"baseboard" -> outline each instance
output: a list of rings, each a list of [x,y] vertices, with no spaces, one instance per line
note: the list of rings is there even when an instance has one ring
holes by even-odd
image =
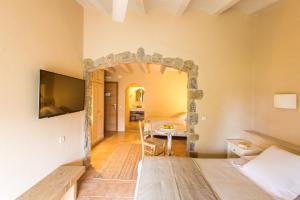
[[[202,153],[194,153],[190,156],[192,157],[199,158],[217,158],[222,159],[227,158],[227,154],[221,153],[222,154],[218,154]]]
[[[84,166],[84,162],[83,161],[85,160],[81,159],[78,159],[80,160],[76,160],[65,164],[62,166]]]
[[[104,137],[91,146],[92,149],[100,143],[100,142],[104,140]]]

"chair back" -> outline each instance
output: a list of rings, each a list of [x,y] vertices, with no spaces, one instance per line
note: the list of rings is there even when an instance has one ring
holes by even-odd
[[[145,120],[144,123],[144,127],[143,131],[144,139],[145,139],[150,136],[151,138],[153,137],[152,130],[152,125],[151,121],[147,120]]]
[[[139,127],[140,135],[142,150],[142,160],[144,157],[144,133],[142,125],[142,121],[139,121]]]

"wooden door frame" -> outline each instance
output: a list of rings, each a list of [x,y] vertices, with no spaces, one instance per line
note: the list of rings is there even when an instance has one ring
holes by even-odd
[[[117,98],[116,99],[116,129],[118,132],[118,105],[119,103],[118,99],[119,95],[119,85],[117,81],[104,81],[104,107],[105,105],[105,87],[106,83],[111,83],[116,84],[116,90],[117,88],[116,94]],[[104,132],[105,130],[105,108],[104,110]]]
[[[103,108],[104,108],[104,70],[100,70],[95,70],[91,75],[91,82],[90,80],[91,88],[91,93],[92,97],[95,95],[94,90],[94,84],[95,86],[97,85],[103,88],[103,94],[99,93],[98,95],[102,95],[103,96],[99,98],[103,98],[102,103],[103,103],[103,107],[100,107],[102,106],[101,104],[97,106],[101,110],[103,110],[102,117],[101,116],[102,121],[104,117],[104,112]],[[102,135],[99,137],[103,136],[103,137],[98,140],[97,139],[93,145],[93,134],[94,118],[94,103],[92,100],[91,105],[93,108],[91,111],[93,113],[93,117],[91,123],[91,149],[101,142],[104,139],[104,120],[102,125],[101,123]],[[98,121],[97,123],[99,123]]]

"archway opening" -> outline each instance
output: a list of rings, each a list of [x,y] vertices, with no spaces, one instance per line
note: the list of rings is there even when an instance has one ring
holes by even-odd
[[[144,102],[145,94],[145,89],[140,84],[136,83],[132,83],[127,86],[127,87],[125,91],[125,130],[128,131],[134,130],[138,130],[138,121],[143,121],[145,117],[145,106]]]
[[[203,96],[203,91],[198,89],[197,76],[198,78],[198,66],[194,64],[194,62],[190,60],[184,60],[180,58],[176,57],[177,58],[163,57],[161,54],[155,53],[152,55],[146,55],[143,48],[139,48],[136,53],[129,52],[129,51],[116,54],[111,54],[99,58],[94,60],[90,59],[85,59],[84,62],[85,68],[86,90],[86,102],[85,100],[86,108],[85,126],[84,135],[84,139],[85,165],[90,165],[90,160],[91,144],[92,106],[91,101],[92,103],[91,80],[91,76],[93,71],[99,69],[106,70],[111,69],[115,66],[123,66],[129,63],[137,63],[144,68],[146,64],[153,64],[161,66],[161,71],[165,71],[166,67],[167,68],[175,69],[181,72],[187,73],[188,80],[187,81],[187,101],[188,102],[187,109],[187,119],[186,123],[187,127],[187,151],[191,153],[195,152],[195,144],[199,137],[198,133],[195,132],[195,126],[198,122],[198,114],[196,100],[200,100]]]

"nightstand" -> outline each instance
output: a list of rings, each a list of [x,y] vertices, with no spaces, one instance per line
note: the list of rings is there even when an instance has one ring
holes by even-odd
[[[241,141],[245,141],[247,140],[239,139],[228,139],[226,140],[227,144],[227,158],[241,157],[244,156],[252,156],[257,155],[263,151],[261,148],[253,144],[251,144],[251,146],[247,148],[243,148],[238,146],[238,145]]]

